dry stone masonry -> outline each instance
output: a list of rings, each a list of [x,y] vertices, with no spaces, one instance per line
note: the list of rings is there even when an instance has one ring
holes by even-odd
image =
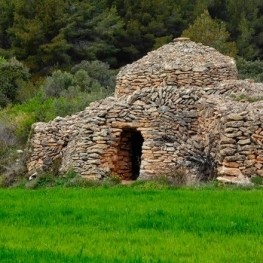
[[[186,38],[178,38],[173,42],[162,47],[155,51],[150,52],[146,56],[134,63],[126,66],[120,70],[116,83],[116,90],[115,94],[118,98],[123,95],[127,96],[137,89],[147,88],[155,88],[172,85],[178,87],[194,86],[198,87],[211,86],[219,81],[237,78],[237,72],[234,60],[228,57],[223,56],[213,48],[205,46],[190,41]]]
[[[189,167],[189,156],[209,152],[215,161],[219,175],[228,180],[240,180],[256,175],[263,176],[263,84],[247,80],[237,80],[237,70],[233,59],[222,55],[214,49],[193,42],[188,39],[177,39],[172,43],[168,44],[155,51],[151,52],[140,60],[123,68],[117,77],[115,96],[93,103],[83,111],[71,116],[63,118],[59,117],[48,123],[35,123],[32,128],[27,165],[29,173],[51,169],[54,163],[59,164],[60,171],[64,172],[73,169],[84,177],[91,179],[100,179],[110,174],[116,174],[125,180],[145,179],[168,173],[180,166]]]

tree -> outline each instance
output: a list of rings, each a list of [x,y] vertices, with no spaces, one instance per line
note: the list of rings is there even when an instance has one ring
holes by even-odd
[[[69,48],[64,38],[64,36],[61,30],[66,24],[66,17],[67,3],[63,0],[34,0],[30,1],[24,0],[15,1],[15,5],[14,20],[12,25],[8,30],[12,44],[11,48],[13,53],[18,59],[22,61],[32,70],[36,72],[44,69],[48,69],[50,66],[57,65],[61,65],[68,62],[68,58],[65,51]]]
[[[231,39],[235,41],[237,45],[238,49],[238,55],[243,57],[248,60],[263,59],[263,15],[262,17],[263,9],[263,4],[262,0],[212,0],[209,4],[208,8],[212,17],[220,19],[226,22],[227,29],[231,35]]]
[[[120,64],[124,64],[129,63],[141,57],[151,50],[171,41],[174,36],[179,36],[183,28],[185,28],[185,20],[182,18],[180,6],[173,0],[136,0],[132,1],[124,0],[108,0],[107,3],[116,7],[118,13],[124,22],[124,31],[117,36],[117,44],[120,50],[117,54],[117,58]]]
[[[204,13],[199,16],[189,28],[183,31],[182,36],[187,37],[196,42],[200,42],[206,45],[211,46],[215,48],[224,54],[235,57],[237,53],[236,43],[229,41],[230,33],[226,30],[226,26],[224,22],[217,20],[213,20],[207,10],[205,10]]]
[[[29,76],[28,70],[22,63],[18,61],[14,58],[7,60],[1,57],[0,58],[0,107],[4,107],[9,103],[16,102],[16,98],[18,90],[22,87],[23,81],[24,81],[28,80]]]
[[[123,28],[123,23],[120,17],[119,17],[115,8],[109,8],[102,10],[97,6],[83,1],[77,1],[74,4],[74,8],[70,14],[70,16],[67,25],[63,31],[70,46],[69,54],[75,63],[79,63],[82,60],[99,60],[107,62],[112,65],[116,66],[117,60],[116,62],[115,56],[118,51],[116,44],[116,35],[120,34]]]
[[[11,47],[11,41],[8,32],[9,27],[12,26],[14,17],[14,8],[15,10],[14,3],[11,1],[7,0],[3,0],[1,1],[0,2],[0,45],[1,53],[5,52],[4,51],[3,49],[7,49]]]

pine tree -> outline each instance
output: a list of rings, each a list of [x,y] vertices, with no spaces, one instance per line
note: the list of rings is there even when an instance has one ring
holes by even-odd
[[[12,43],[12,52],[18,59],[25,62],[25,63],[31,70],[36,71],[47,69],[55,65],[59,65],[67,62],[67,57],[58,55],[60,54],[64,54],[68,47],[64,39],[64,36],[61,30],[66,24],[66,11],[67,5],[64,0],[43,0],[33,1],[21,0],[16,2],[15,8],[14,21],[12,26],[8,30]]]
[[[67,41],[71,46],[69,53],[75,63],[84,60],[100,60],[108,62],[112,65],[116,65],[116,61],[115,56],[118,50],[116,46],[116,35],[122,33],[123,23],[120,17],[119,17],[115,8],[101,9],[96,6],[86,2],[77,1],[74,5],[74,9],[70,16],[68,23],[64,30]]]
[[[237,52],[236,44],[228,40],[230,36],[229,32],[226,29],[226,24],[221,21],[213,20],[207,10],[205,10],[204,13],[199,16],[189,28],[183,31],[182,36],[187,37],[196,42],[200,42],[206,45],[211,46],[215,48],[224,54],[231,56],[236,56]]]

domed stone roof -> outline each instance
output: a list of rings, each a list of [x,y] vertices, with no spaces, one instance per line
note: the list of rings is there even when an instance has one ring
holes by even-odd
[[[230,57],[223,55],[212,47],[205,46],[200,43],[196,43],[187,38],[176,38],[173,42],[169,43],[154,51],[150,52],[141,59],[122,68],[117,76],[116,95],[117,97],[130,94],[135,90],[147,87],[157,87],[166,85],[185,86],[189,85],[194,86],[210,86],[215,83],[224,80],[233,79],[237,79],[237,71],[234,59]]]

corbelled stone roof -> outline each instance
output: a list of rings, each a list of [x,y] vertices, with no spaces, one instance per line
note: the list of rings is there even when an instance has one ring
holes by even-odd
[[[235,63],[233,58],[223,55],[215,49],[211,47],[205,46],[203,44],[190,41],[190,39],[186,38],[176,38],[173,42],[169,43],[154,51],[150,52],[145,56],[137,61],[122,68],[118,76],[119,77],[125,76],[138,73],[148,73],[152,74],[156,73],[161,74],[163,71],[180,69],[184,71],[192,71],[201,72],[206,70],[209,68],[223,68],[221,67],[231,68],[236,71]]]

